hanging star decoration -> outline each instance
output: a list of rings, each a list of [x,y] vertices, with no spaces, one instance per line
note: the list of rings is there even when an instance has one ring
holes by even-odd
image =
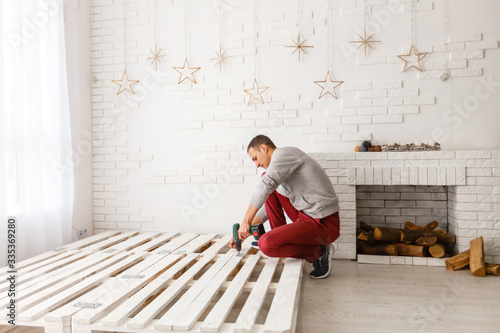
[[[118,95],[124,91],[128,91],[133,94],[135,95],[135,93],[133,90],[132,85],[136,84],[140,82],[139,80],[130,80],[126,71],[125,69],[121,80],[111,80],[111,81],[116,84],[120,86],[116,95]]]
[[[248,100],[247,106],[248,106],[255,101],[259,102],[263,104],[264,104],[264,101],[262,95],[269,87],[259,87],[259,86],[256,79],[254,79],[254,81],[252,89],[243,89],[244,92],[250,95],[249,102]]]
[[[151,66],[154,62],[155,66],[155,70],[157,71],[158,66],[158,62],[162,63],[161,62],[160,57],[166,56],[161,54],[162,49],[158,50],[157,48],[157,44],[155,42],[155,49],[154,53],[150,48],[150,52],[153,56],[146,59],[152,59],[151,64]]]
[[[216,62],[215,66],[219,66],[220,70],[221,73],[222,71],[222,64],[226,64],[226,62],[227,58],[231,58],[233,56],[227,56],[226,53],[227,52],[226,50],[222,50],[222,45],[220,45],[218,53],[216,50],[215,52],[217,56],[216,58],[212,58],[209,60],[216,60]]]
[[[313,46],[304,45],[306,44],[307,39],[301,41],[301,38],[300,33],[299,33],[296,41],[292,39],[292,42],[296,45],[289,45],[285,47],[292,47],[296,49],[290,54],[292,55],[296,52],[298,51],[298,57],[299,61],[301,60],[300,55],[301,57],[301,52],[302,52],[307,55],[307,48],[313,48]]]
[[[182,83],[183,81],[187,79],[193,82],[193,83],[197,84],[197,82],[194,76],[194,73],[200,69],[202,68],[200,67],[190,67],[190,66],[188,61],[186,57],[183,67],[172,67],[173,69],[179,73],[180,73],[178,84]]]
[[[322,90],[318,99],[320,99],[324,96],[328,94],[329,94],[336,99],[338,98],[337,91],[336,93],[336,88],[341,85],[344,81],[333,81],[329,72],[328,70],[326,77],[324,81],[314,81],[314,83],[322,88]]]
[[[355,50],[359,50],[362,46],[364,49],[364,54],[366,58],[367,52],[367,47],[368,47],[373,50],[374,49],[372,45],[370,44],[375,43],[379,43],[380,41],[371,40],[374,35],[375,34],[371,34],[368,38],[365,30],[363,37],[359,34],[357,34],[360,40],[356,41],[350,41],[350,43],[355,43],[360,44],[358,48]]]
[[[420,71],[421,72],[423,71],[422,67],[421,62],[428,54],[429,53],[417,53],[415,49],[414,45],[412,45],[408,54],[404,55],[398,55],[396,56],[405,62],[405,64],[402,72],[405,72],[410,69],[413,68]]]

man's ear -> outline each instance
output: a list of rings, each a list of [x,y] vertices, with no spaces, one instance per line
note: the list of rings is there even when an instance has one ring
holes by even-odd
[[[266,145],[262,144],[261,143],[260,148],[264,153],[267,153],[268,149],[268,147]]]

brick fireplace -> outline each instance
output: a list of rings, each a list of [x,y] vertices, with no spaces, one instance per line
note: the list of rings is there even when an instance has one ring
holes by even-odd
[[[358,212],[365,214],[370,211],[356,205],[357,187],[363,193],[371,186],[380,193],[399,193],[401,198],[402,193],[425,193],[425,187],[435,194],[419,196],[432,199],[419,204],[421,211],[418,210],[417,203],[400,203],[400,205],[415,205],[415,207],[396,207],[385,216],[384,223],[412,217],[418,223],[436,214],[440,218],[440,227],[458,236],[454,252],[461,252],[468,249],[470,240],[480,236],[484,238],[486,261],[493,263],[500,263],[500,150],[476,150],[468,151],[386,152],[338,153],[327,153],[311,154],[325,169],[335,187],[340,203],[341,232],[338,240],[334,243],[336,247],[335,258],[356,259],[356,225],[358,220],[368,216],[363,214],[358,217]],[[381,221],[380,215],[370,214],[373,220]],[[431,204],[442,200],[446,194],[446,206],[442,203]],[[408,199],[413,196],[407,194],[402,197]],[[366,194],[359,194],[358,196],[366,198]],[[393,200],[392,205],[396,205],[397,200]],[[413,194],[414,199],[420,195]]]

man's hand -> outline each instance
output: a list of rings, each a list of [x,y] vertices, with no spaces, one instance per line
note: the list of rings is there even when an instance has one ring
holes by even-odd
[[[235,249],[235,246],[234,239],[231,237],[229,244],[229,246],[233,249]]]
[[[238,233],[239,235],[239,239],[243,241],[251,235],[250,232],[250,223],[246,222],[242,222],[239,229]]]

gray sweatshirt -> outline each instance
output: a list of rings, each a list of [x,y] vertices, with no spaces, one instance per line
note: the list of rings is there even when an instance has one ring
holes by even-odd
[[[265,175],[261,177],[251,199],[251,204],[258,209],[257,216],[265,222],[268,218],[264,204],[268,197],[274,190],[290,199],[291,204],[298,210],[314,218],[323,218],[332,214],[339,210],[338,200],[331,182],[323,169],[315,160],[299,149],[294,147],[282,147],[275,150],[272,156],[271,162],[266,171]]]

